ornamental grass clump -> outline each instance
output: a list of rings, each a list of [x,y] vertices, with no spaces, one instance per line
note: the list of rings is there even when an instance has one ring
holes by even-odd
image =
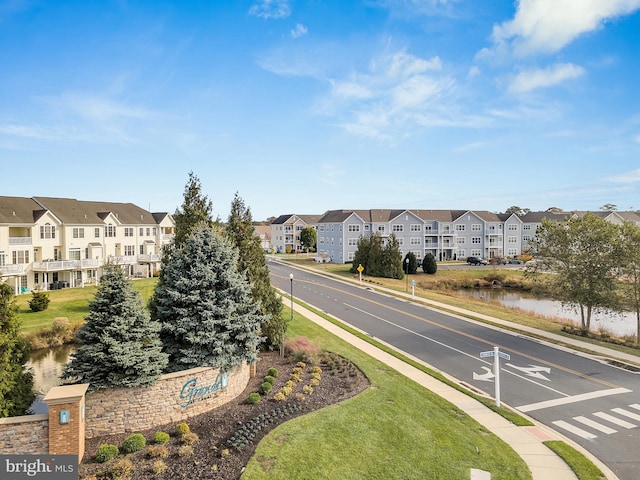
[[[175,430],[176,436],[181,437],[181,436],[190,432],[190,428],[187,423],[183,423],[176,424],[176,428]]]
[[[164,445],[152,445],[147,448],[146,455],[149,458],[164,458],[168,457],[168,448]]]
[[[165,462],[161,460],[156,460],[153,464],[151,468],[152,473],[158,475],[163,473],[167,470],[167,466]]]
[[[199,439],[199,436],[194,432],[190,432],[185,434],[180,437],[180,443],[187,445],[191,445],[196,443]]]
[[[99,446],[99,447],[95,455],[95,460],[100,463],[108,462],[110,460],[116,457],[119,453],[119,449],[116,445],[108,444],[103,444]]]
[[[128,454],[136,452],[141,450],[145,448],[146,444],[146,439],[142,434],[138,433],[133,433],[128,438],[123,441],[121,447],[121,451]]]
[[[125,480],[130,478],[135,469],[133,463],[128,459],[120,459],[111,466],[110,471],[113,480]]]

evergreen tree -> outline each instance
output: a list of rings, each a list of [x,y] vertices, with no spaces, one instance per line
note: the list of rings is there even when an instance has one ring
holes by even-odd
[[[189,177],[184,192],[182,207],[174,213],[173,217],[175,224],[175,230],[174,245],[177,246],[181,245],[198,224],[203,223],[209,226],[213,226],[216,222],[213,219],[212,214],[213,206],[211,202],[202,192],[202,187],[199,179],[193,172],[189,172]]]
[[[395,234],[391,234],[383,250],[382,255],[382,277],[389,278],[401,279],[404,277],[402,261],[402,254],[400,250],[400,246]]]
[[[238,251],[224,238],[213,229],[204,225],[198,225],[183,244],[174,250],[168,263],[163,266],[163,270],[155,289],[155,300],[157,316],[162,325],[161,336],[165,350],[169,355],[168,371],[178,371],[195,367],[211,366],[226,371],[244,361],[253,362],[257,359],[257,348],[261,342],[260,325],[268,319],[259,313],[261,305],[251,298],[251,287],[244,273],[238,271]]]
[[[0,282],[0,417],[19,416],[29,413],[29,409],[35,398],[33,391],[33,374],[25,369],[25,365],[29,352],[26,344],[19,334],[20,325],[17,315],[18,310],[13,290],[9,285]]]
[[[153,385],[162,373],[168,361],[168,356],[162,352],[162,346],[159,335],[161,324],[152,320],[142,305],[138,292],[133,289],[120,267],[107,264],[94,299],[89,304],[89,313],[76,336],[77,341],[81,344],[63,371],[62,378],[71,379],[80,383],[90,383],[89,391],[115,387],[132,387]]]
[[[284,340],[284,333],[286,329],[287,319],[282,318],[282,301],[280,297],[272,286],[265,256],[261,246],[260,238],[255,234],[250,209],[246,207],[243,201],[236,192],[231,207],[231,211],[223,235],[231,241],[238,249],[239,254],[238,267],[239,272],[245,272],[251,286],[251,295],[254,301],[260,304],[260,313],[267,318],[261,326],[261,333],[266,339],[266,347],[271,348],[278,348]]]
[[[416,255],[412,252],[407,252],[403,261],[403,272],[406,274],[416,274],[418,267],[418,261]],[[407,259],[409,260],[408,265],[408,270],[406,265]]]
[[[435,274],[437,271],[437,263],[434,257],[431,253],[427,253],[424,258],[422,262],[422,268],[425,274]]]

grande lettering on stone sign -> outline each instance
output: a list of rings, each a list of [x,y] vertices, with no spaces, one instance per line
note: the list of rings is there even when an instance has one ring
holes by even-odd
[[[180,399],[185,401],[179,405],[184,409],[196,401],[200,401],[215,395],[219,395],[228,385],[228,374],[222,374],[218,373],[215,380],[212,384],[201,386],[199,386],[197,377],[191,379],[183,384],[180,394]]]

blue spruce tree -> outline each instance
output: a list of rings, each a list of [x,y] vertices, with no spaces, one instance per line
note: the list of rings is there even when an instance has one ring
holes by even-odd
[[[160,324],[152,320],[144,307],[138,294],[125,277],[120,267],[113,265],[106,265],[97,293],[89,305],[89,313],[75,337],[81,345],[63,370],[62,379],[72,379],[79,383],[90,383],[89,391],[115,387],[133,387],[153,385],[167,366],[168,356],[162,350],[162,344],[159,336]]]
[[[261,305],[251,297],[251,287],[244,273],[238,272],[238,250],[212,228],[204,224],[199,224],[188,237],[167,256],[154,294],[155,314],[162,325],[161,336],[165,352],[169,354],[169,363],[167,370],[171,372],[202,366],[218,367],[225,371],[244,362],[256,362],[258,347],[263,340],[260,336],[260,326],[268,318],[259,313]]]

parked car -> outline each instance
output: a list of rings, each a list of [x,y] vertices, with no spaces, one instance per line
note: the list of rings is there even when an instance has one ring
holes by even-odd
[[[481,258],[473,256],[469,256],[471,257],[467,257],[467,263],[470,265],[487,265],[487,261]]]
[[[514,258],[508,261],[509,264],[516,264],[520,265],[524,263],[523,261],[516,258]]]
[[[507,259],[503,257],[498,256],[496,257],[491,257],[489,261],[489,264],[494,265],[503,265],[507,264]]]

